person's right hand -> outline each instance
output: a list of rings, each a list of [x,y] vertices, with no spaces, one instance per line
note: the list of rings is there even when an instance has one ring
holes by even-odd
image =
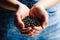
[[[30,31],[31,29],[31,27],[25,28],[25,26],[23,22],[22,23],[22,19],[26,17],[27,16],[29,16],[29,9],[26,5],[22,4],[21,4],[16,12],[14,20],[14,22],[16,26],[20,31],[23,35],[24,34]]]

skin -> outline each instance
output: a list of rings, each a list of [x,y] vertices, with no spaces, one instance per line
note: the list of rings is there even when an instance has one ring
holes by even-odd
[[[26,5],[25,5],[21,3],[17,0],[0,0],[0,6],[10,10],[16,11],[15,18],[15,24],[16,26],[20,31],[23,35],[32,36],[34,36],[38,34],[44,29],[47,27],[48,23],[48,14],[46,10],[44,10],[53,6],[59,2],[60,0],[40,0],[35,4],[34,5],[30,10]],[[30,16],[29,15],[35,16],[41,19],[42,20],[41,25],[40,27],[36,27],[30,28],[32,27],[25,28],[25,26],[23,22],[22,23],[22,19],[26,17],[26,16]],[[8,4],[7,5],[7,3],[8,3]],[[38,13],[38,14],[37,15],[37,13]]]

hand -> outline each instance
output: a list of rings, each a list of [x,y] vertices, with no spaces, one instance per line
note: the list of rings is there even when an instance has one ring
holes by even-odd
[[[31,28],[30,27],[26,28],[25,27],[24,22],[23,24],[22,19],[26,17],[27,16],[29,16],[29,9],[26,5],[22,4],[21,4],[18,9],[15,15],[15,20],[14,18],[15,21],[14,22],[16,26],[20,31],[21,32],[28,32]]]
[[[43,7],[41,7],[33,6],[30,11],[30,15],[37,17],[41,20],[41,27],[44,28],[48,25],[48,14]]]
[[[30,10],[30,15],[35,16],[33,17],[38,17],[39,18],[41,22],[40,21],[41,25],[40,27],[33,27],[32,31],[30,32],[32,33],[28,33],[34,36],[35,35],[39,33],[44,29],[47,27],[48,23],[48,14],[45,10],[45,9],[42,8],[44,7],[33,6]]]

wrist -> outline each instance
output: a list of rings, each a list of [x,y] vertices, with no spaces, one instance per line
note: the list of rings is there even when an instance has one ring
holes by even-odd
[[[35,8],[39,8],[40,9],[44,7],[38,3],[37,2],[34,6]]]
[[[39,4],[41,3],[37,3],[33,6],[36,8],[40,10],[42,12],[40,13],[47,14],[46,8],[42,5]]]
[[[18,1],[17,0],[17,4],[15,4],[19,7],[16,7],[16,12],[23,4]]]
[[[33,6],[43,9],[41,8],[46,9],[45,5],[41,2],[39,1]]]
[[[38,3],[37,2],[34,6],[34,7],[39,9],[40,10],[45,10],[45,8],[41,5]]]

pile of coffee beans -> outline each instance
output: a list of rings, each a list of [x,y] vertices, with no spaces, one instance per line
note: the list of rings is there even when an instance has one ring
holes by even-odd
[[[39,18],[31,16],[29,16],[25,17],[22,21],[24,22],[26,29],[27,27],[31,27],[38,26],[36,27],[40,26],[40,22]]]

